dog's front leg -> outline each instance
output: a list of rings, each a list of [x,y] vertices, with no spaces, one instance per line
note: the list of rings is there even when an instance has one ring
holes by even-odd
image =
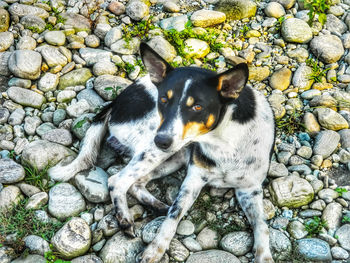
[[[135,236],[133,226],[133,220],[129,212],[127,202],[126,196],[127,192],[132,185],[141,178],[145,176],[151,172],[165,160],[169,157],[170,153],[166,153],[156,150],[151,150],[138,154],[136,154],[124,169],[117,174],[111,176],[108,180],[108,185],[110,192],[111,199],[115,208],[116,212],[116,216],[118,221],[121,228],[125,229],[125,232],[131,236]]]
[[[197,167],[191,166],[188,170],[188,174],[183,183],[181,187],[178,195],[176,199],[170,208],[168,212],[167,216],[154,240],[149,244],[147,248],[144,252],[141,258],[141,263],[154,263],[159,261],[162,257],[169,245],[176,231],[178,223],[184,215],[192,205],[198,196],[201,190],[207,182],[206,171]]]
[[[253,226],[254,238],[255,262],[258,263],[274,263],[269,246],[269,230],[267,225],[264,220],[263,203],[263,197],[261,185],[256,187],[249,188],[241,189],[243,188],[236,189],[236,196],[251,225]]]

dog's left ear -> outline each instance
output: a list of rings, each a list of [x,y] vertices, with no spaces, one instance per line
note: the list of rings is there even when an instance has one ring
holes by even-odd
[[[240,63],[231,69],[216,76],[217,82],[217,89],[222,97],[229,99],[234,99],[238,98],[240,93],[245,86],[248,80],[249,72],[248,67],[246,63]]]
[[[173,68],[159,55],[151,48],[145,43],[141,43],[140,48],[141,57],[144,64],[146,68],[150,75],[152,82],[156,83],[160,83],[165,77],[167,73],[171,71]]]

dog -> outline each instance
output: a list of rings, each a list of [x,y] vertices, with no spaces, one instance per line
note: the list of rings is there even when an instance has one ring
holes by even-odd
[[[249,73],[247,65],[243,62],[220,74],[206,69],[191,67],[173,68],[146,44],[142,43],[140,47],[142,60],[149,74],[128,87],[108,106],[97,115],[94,122],[87,132],[78,157],[70,164],[66,166],[59,165],[50,169],[49,174],[54,180],[68,180],[81,170],[89,168],[95,161],[101,141],[108,128],[117,148],[127,149],[132,157],[127,166],[117,174],[110,177],[108,181],[111,198],[116,210],[116,216],[120,224],[129,235],[134,235],[133,222],[127,207],[126,195],[128,191],[142,203],[162,212],[167,211],[167,215],[156,236],[141,255],[140,262],[145,263],[157,262],[161,259],[175,234],[178,223],[197,198],[202,188],[206,185],[223,188],[235,188],[235,194],[253,229],[254,237],[255,262],[274,262],[269,247],[269,230],[264,220],[262,183],[266,177],[274,144],[275,129],[272,109],[263,95],[246,85]],[[178,169],[187,164],[187,175],[173,204],[169,207],[151,195],[145,187],[148,181],[164,176]]]

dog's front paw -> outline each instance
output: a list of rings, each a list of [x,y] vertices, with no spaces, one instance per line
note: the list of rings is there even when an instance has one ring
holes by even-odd
[[[71,171],[64,166],[62,166],[59,164],[49,169],[48,172],[49,177],[55,181],[67,181],[72,177],[74,176],[74,174],[72,175],[72,171]]]
[[[274,261],[271,254],[269,249],[259,248],[256,251],[255,259],[255,263],[274,263]]]
[[[165,248],[162,247],[151,243],[143,253],[140,259],[139,263],[154,263],[159,262],[162,258],[162,257],[165,252]]]

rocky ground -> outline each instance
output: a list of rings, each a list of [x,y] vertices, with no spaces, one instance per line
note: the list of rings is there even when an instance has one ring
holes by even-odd
[[[350,0],[330,0],[325,4],[326,13],[322,12],[309,20],[309,10],[304,1],[286,0],[267,1],[237,0],[171,0],[90,1],[74,0],[0,0],[0,240],[0,262],[58,262],[62,259],[74,262],[135,262],[135,258],[152,239],[163,219],[154,215],[130,197],[129,204],[136,223],[138,237],[132,239],[124,235],[112,214],[112,207],[107,188],[107,178],[122,168],[128,160],[123,157],[115,158],[106,145],[96,168],[79,174],[68,183],[56,183],[47,178],[47,169],[68,156],[75,156],[79,149],[79,144],[97,111],[134,80],[145,73],[138,52],[139,43],[144,40],[175,67],[185,65],[206,67],[221,72],[244,60],[250,65],[250,85],[267,95],[275,113],[277,129],[276,145],[264,189],[264,206],[270,229],[270,246],[276,262],[350,262],[350,65]],[[162,262],[212,263],[217,262],[253,262],[252,244],[253,238],[250,227],[234,196],[233,189],[205,189],[191,210],[180,223],[177,232]],[[185,173],[181,171],[165,179],[150,183],[148,187],[153,194],[170,204],[174,199]],[[318,0],[315,9],[323,3]]]

